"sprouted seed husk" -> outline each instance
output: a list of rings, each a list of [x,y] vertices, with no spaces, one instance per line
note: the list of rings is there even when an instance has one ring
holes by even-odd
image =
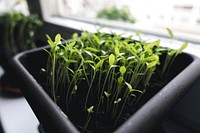
[[[178,50],[174,50],[160,46],[160,39],[149,43],[141,40],[139,41],[132,40],[131,38],[125,38],[120,35],[114,33],[112,34],[108,34],[98,31],[95,33],[91,33],[87,31],[83,31],[82,36],[78,37],[76,32],[73,36],[73,40],[65,41],[60,34],[57,34],[54,41],[47,35],[50,50],[48,50],[49,56],[47,67],[48,83],[50,89],[52,99],[57,103],[81,132],[85,133],[89,131],[98,132],[111,132],[133,114],[137,109],[144,99],[145,95],[152,91],[155,92],[156,87],[160,89],[166,77],[162,76],[169,74],[169,70],[174,60],[181,52],[185,48],[187,44],[185,44]],[[162,82],[155,81],[155,74],[161,75],[158,80],[162,79]],[[161,66],[160,56],[164,56],[165,60]],[[162,66],[162,69],[158,71],[157,68]]]

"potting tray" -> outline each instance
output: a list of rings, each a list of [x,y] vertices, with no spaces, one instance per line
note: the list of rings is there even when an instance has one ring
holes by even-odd
[[[186,93],[200,76],[200,60],[195,56],[185,53],[183,53],[176,58],[176,59],[171,70],[170,79],[172,79],[167,85],[157,92],[140,108],[123,124],[114,132],[120,133],[147,132],[149,132],[153,130],[155,126],[159,124],[163,120],[167,114]],[[48,54],[44,49],[49,47],[43,47],[23,52],[15,56],[11,64],[13,68],[17,73],[22,80],[25,86],[22,90],[24,95],[32,108],[34,112],[44,128],[48,132],[66,132],[73,133],[79,132],[63,112],[52,100],[47,93],[46,82],[47,78],[41,69],[46,67],[47,62]]]

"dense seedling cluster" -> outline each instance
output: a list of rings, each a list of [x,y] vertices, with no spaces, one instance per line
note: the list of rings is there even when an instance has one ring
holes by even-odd
[[[160,72],[160,75],[166,75],[171,63],[178,54],[185,48],[187,44],[185,44],[178,50],[173,50],[161,47],[159,40],[148,43],[144,41],[134,41],[131,37],[125,38],[120,35],[114,33],[112,34],[106,34],[102,32],[92,33],[85,30],[79,38],[77,34],[73,34],[73,39],[69,41],[64,41],[59,33],[57,34],[54,41],[48,36],[48,42],[50,46],[50,50],[47,50],[49,57],[47,68],[49,86],[52,98],[64,111],[75,125],[83,132],[93,131],[96,132],[110,132],[129,117],[134,112],[137,105],[147,90],[151,89],[150,81],[152,77],[156,72],[156,68],[160,65],[160,57],[164,52],[166,55],[165,57],[167,62],[164,63],[163,68]]]

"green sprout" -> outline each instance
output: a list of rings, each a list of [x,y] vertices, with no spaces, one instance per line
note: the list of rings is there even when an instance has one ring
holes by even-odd
[[[152,84],[157,84],[160,79],[155,81],[155,75],[163,75],[170,72],[169,71],[174,60],[181,52],[181,51],[187,47],[187,42],[178,50],[174,50],[160,46],[160,40],[150,42],[140,41],[135,41],[131,38],[125,38],[121,35],[115,33],[107,34],[98,30],[95,34],[84,30],[80,37],[75,33],[72,40],[66,41],[62,38],[60,34],[57,34],[53,42],[49,36],[46,37],[51,49],[46,49],[49,55],[49,57],[46,71],[48,76],[48,85],[51,90],[51,97],[63,110],[80,131],[85,132],[91,130],[105,132],[112,132],[116,128],[130,116],[134,113],[141,104],[141,99],[146,96],[147,92],[153,91],[154,87]],[[166,57],[163,65],[161,65],[160,57],[162,56]],[[163,66],[160,71],[156,69],[161,66]],[[80,118],[75,117],[80,114],[81,114]],[[160,78],[164,81],[165,81],[165,78]]]
[[[188,42],[184,42],[182,46],[181,45],[180,49],[176,50],[172,50],[168,48],[169,49],[165,49],[166,55],[163,69],[162,70],[161,77],[164,77],[165,74],[166,78],[169,74],[169,72],[174,61],[179,54],[188,46]],[[171,38],[171,42],[175,39],[174,35],[171,29],[169,28],[167,28],[168,34],[169,34]]]

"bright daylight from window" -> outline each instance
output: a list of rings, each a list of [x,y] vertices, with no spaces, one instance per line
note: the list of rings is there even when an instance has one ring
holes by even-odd
[[[29,13],[27,4],[26,0],[0,0],[0,14],[2,14],[6,12],[8,12],[12,10],[18,11],[23,13],[24,14],[28,15]]]
[[[200,4],[199,0],[72,0],[74,1],[68,0],[59,0],[57,8],[58,14],[64,17],[73,17],[86,20],[93,20],[97,22],[102,20],[102,18],[115,20],[129,22],[133,26],[147,27],[148,26],[153,27],[159,29],[166,29],[166,27],[170,27],[174,31],[190,34],[195,36],[200,35]],[[96,20],[93,18],[99,18]]]

